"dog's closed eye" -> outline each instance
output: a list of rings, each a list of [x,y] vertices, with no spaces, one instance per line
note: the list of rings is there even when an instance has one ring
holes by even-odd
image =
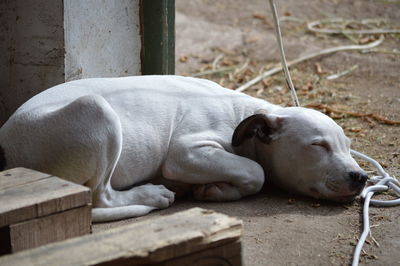
[[[325,141],[319,141],[317,142],[313,142],[311,145],[318,147],[320,147],[324,149],[329,152],[331,151],[331,147],[330,147],[329,143],[328,143]]]

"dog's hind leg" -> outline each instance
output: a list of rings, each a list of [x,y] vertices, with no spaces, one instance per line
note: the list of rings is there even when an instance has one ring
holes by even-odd
[[[98,195],[101,199],[96,208],[92,209],[92,220],[95,222],[102,222],[116,220],[133,217],[142,216],[153,210],[166,208],[170,206],[174,200],[174,193],[169,190],[162,185],[145,184],[145,185],[137,186],[125,191],[119,191],[115,190],[109,185],[107,185],[106,189]]]
[[[119,117],[105,99],[100,96],[92,95],[79,98],[58,112],[67,120],[72,112],[75,117],[75,121],[80,121],[71,128],[81,132],[73,135],[78,136],[79,140],[70,140],[66,143],[73,143],[78,144],[84,148],[76,156],[81,156],[81,161],[89,164],[83,166],[91,169],[90,179],[84,183],[92,189],[93,204],[94,208],[92,212],[94,222],[116,220],[131,217],[142,216],[155,209],[166,208],[174,201],[174,194],[163,186],[148,184],[135,187],[128,190],[120,191],[113,188],[111,184],[111,178],[119,178],[113,175],[121,155],[123,138],[122,126]]]
[[[61,169],[60,173],[71,176],[85,176],[89,178],[83,183],[92,189],[93,207],[93,222],[114,220],[144,215],[154,209],[166,208],[174,201],[174,194],[163,186],[150,184],[134,187],[128,190],[121,191],[113,189],[111,179],[119,177],[113,175],[122,151],[123,137],[122,126],[118,115],[103,97],[95,95],[87,95],[79,98],[52,114],[47,120],[46,126],[56,125],[58,123],[50,123],[50,119],[56,122],[66,121],[57,134],[52,134],[58,136],[58,146],[62,142],[63,155],[69,154],[69,160],[62,160],[64,164],[56,163]]]
[[[120,191],[113,189],[109,183],[100,191],[98,189],[97,202],[96,207],[93,211],[93,220],[97,222],[102,221],[114,220],[131,217],[142,216],[155,209],[161,209],[169,207],[174,202],[174,193],[169,190],[163,185],[159,185],[147,184],[134,187],[128,190]]]
[[[174,201],[174,194],[163,186],[150,184],[138,186],[122,191],[114,189],[111,184],[111,178],[118,178],[118,176],[114,176],[114,171],[118,163],[122,151],[123,137],[122,126],[119,117],[105,99],[100,96],[92,95],[79,98],[64,108],[61,113],[64,118],[72,119],[71,114],[77,117],[74,119],[80,122],[71,127],[76,130],[75,136],[80,140],[69,140],[68,143],[77,143],[84,148],[76,156],[81,156],[82,162],[89,164],[80,167],[89,167],[91,170],[91,178],[84,184],[92,188],[94,208],[92,212],[94,222],[116,220],[131,217],[142,216],[155,209],[166,208]]]
[[[96,208],[92,209],[92,221],[95,222],[106,222],[118,220],[135,217],[142,216],[147,214],[151,211],[158,208],[144,205],[129,205],[127,206],[116,207],[106,208]]]

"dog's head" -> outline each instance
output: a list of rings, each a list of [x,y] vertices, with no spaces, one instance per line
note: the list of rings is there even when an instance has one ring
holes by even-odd
[[[252,157],[261,164],[274,183],[288,190],[317,198],[321,198],[339,201],[349,201],[359,194],[365,185],[367,176],[350,154],[350,141],[345,135],[342,128],[329,117],[317,111],[299,107],[280,108],[269,114],[262,111],[243,120],[235,130],[232,140],[232,145],[246,153],[251,147]]]

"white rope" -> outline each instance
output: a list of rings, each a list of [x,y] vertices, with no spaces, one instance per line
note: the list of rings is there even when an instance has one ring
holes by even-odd
[[[364,200],[363,211],[363,231],[358,242],[354,252],[353,257],[352,266],[356,266],[358,265],[362,248],[370,231],[369,218],[369,208],[370,204],[377,206],[393,206],[400,205],[400,182],[395,178],[390,176],[382,167],[377,161],[361,153],[351,149],[352,154],[360,158],[369,162],[375,166],[380,175],[372,177],[369,181],[376,184],[363,189],[361,195]],[[386,191],[391,188],[396,194],[398,198],[394,200],[371,200],[375,192],[381,192]]]
[[[276,9],[276,7],[273,0],[270,0],[270,6],[273,14],[275,26],[276,35],[279,48],[282,65],[287,83],[291,93],[292,99],[294,103],[295,106],[298,107],[300,106],[298,99],[288,68],[283,47],[283,43],[280,30],[279,21]]]
[[[370,178],[370,182],[374,183],[374,185],[364,188],[361,195],[364,200],[363,211],[363,230],[354,252],[352,266],[358,266],[361,250],[370,231],[369,218],[369,204],[377,206],[393,206],[400,205],[400,183],[396,178],[389,176],[389,174],[385,172],[382,166],[375,160],[361,153],[351,149],[352,154],[360,158],[369,162],[375,166],[380,175]],[[285,70],[285,76],[288,84],[293,94],[292,98],[296,106],[300,106],[290,76],[287,66],[280,33],[278,18],[275,7],[274,0],[269,0],[274,17],[278,44],[279,45],[283,69]],[[393,189],[398,198],[394,200],[372,200],[374,193],[377,192],[387,191],[389,189]],[[384,41],[381,35],[380,42]]]
[[[357,30],[350,30],[328,29],[321,29],[317,27],[323,25],[323,21],[319,20],[316,21],[314,21],[307,23],[307,27],[309,31],[328,34],[377,34],[396,33],[400,33],[400,30],[396,29],[379,29]],[[350,22],[350,21],[339,18],[335,18],[331,19],[323,20],[326,22],[334,23],[337,22]]]

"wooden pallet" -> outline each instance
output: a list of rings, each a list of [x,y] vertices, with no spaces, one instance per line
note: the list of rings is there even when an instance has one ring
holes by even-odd
[[[91,201],[90,190],[86,187],[75,184],[53,176],[24,168],[14,168],[0,173],[0,254],[6,254],[31,248],[57,241],[65,240],[65,239],[90,233],[91,229]]]
[[[240,236],[242,231],[242,221],[211,211],[198,208],[194,208],[189,210],[166,216],[157,217],[115,228],[102,232],[47,245],[34,249],[0,257],[0,265],[60,265],[143,265],[147,264],[172,266],[179,265],[242,265]]]

